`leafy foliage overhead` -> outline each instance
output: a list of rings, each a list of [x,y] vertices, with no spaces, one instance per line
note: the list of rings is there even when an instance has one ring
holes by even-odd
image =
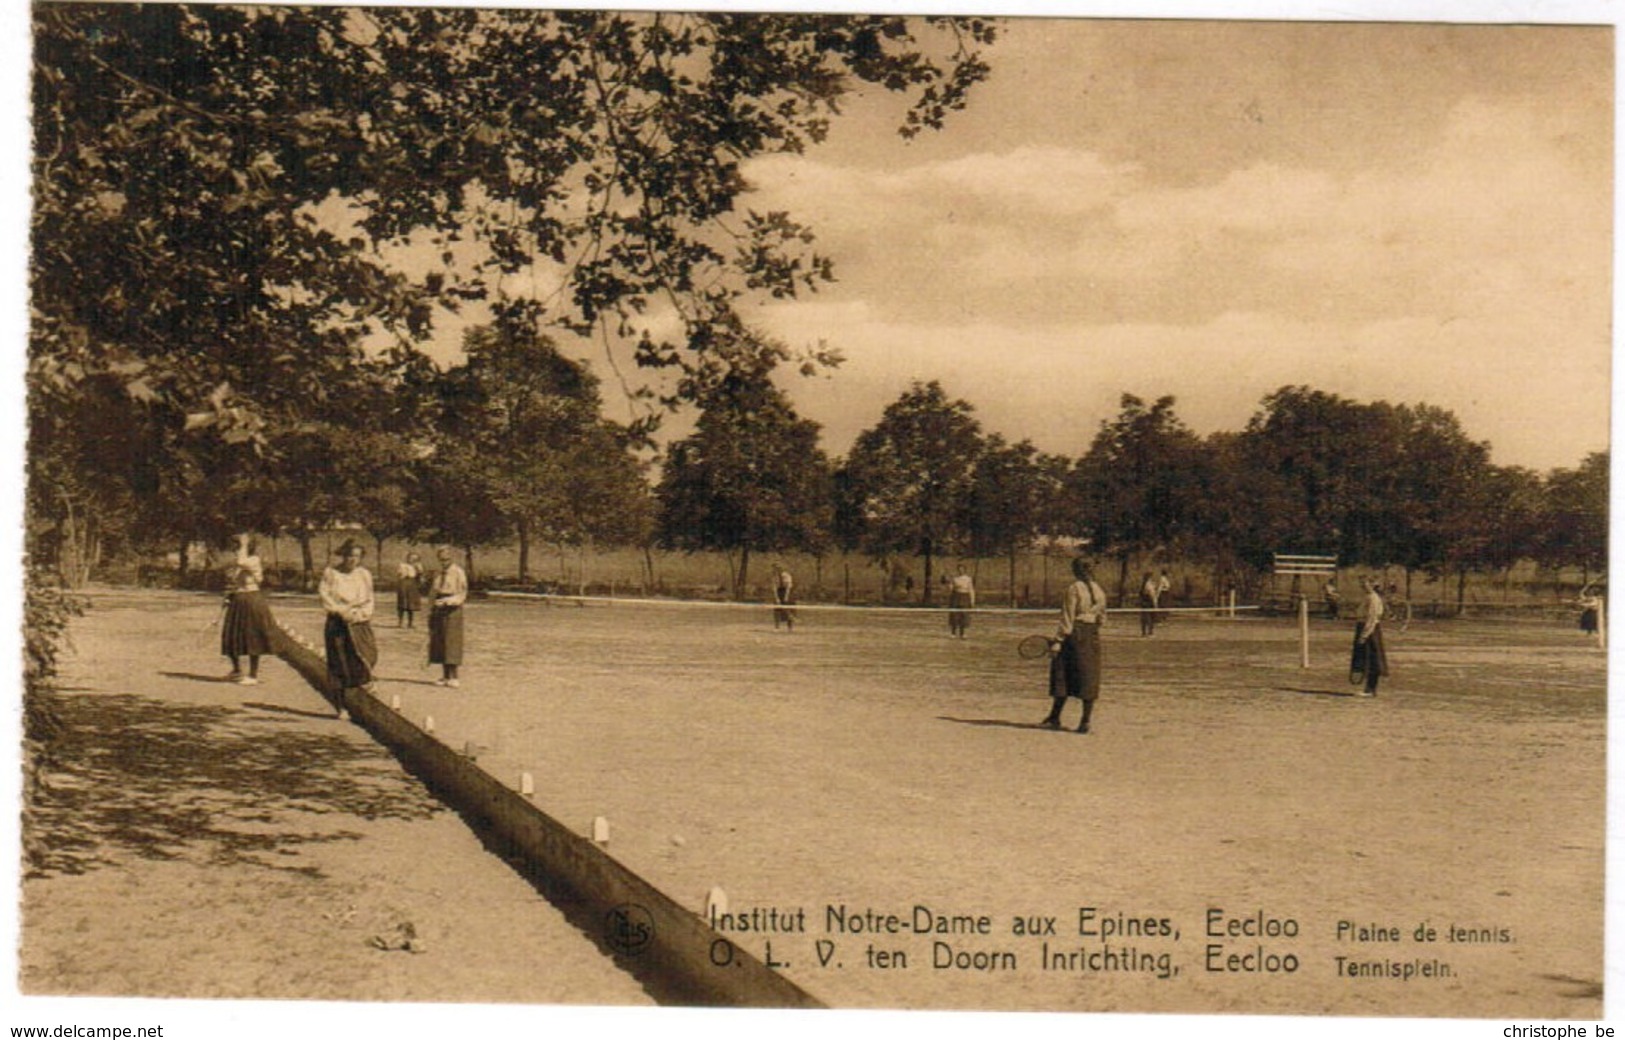
[[[664,544],[689,550],[718,549],[742,554],[736,580],[741,592],[748,582],[748,562],[751,551],[820,550],[826,543],[831,522],[832,498],[830,463],[818,443],[819,425],[798,415],[785,394],[771,382],[770,371],[784,351],[778,344],[760,343],[754,367],[739,366],[704,395],[694,434],[670,445],[657,494],[661,502],[661,533]]]
[[[183,408],[234,436],[257,438],[260,421],[340,393],[363,336],[391,332],[403,353],[430,331],[434,308],[513,294],[516,272],[535,268],[546,320],[562,329],[632,342],[638,363],[712,377],[727,369],[709,354],[742,294],[795,295],[831,277],[831,262],[811,250],[812,233],[786,213],[741,209],[744,160],[767,151],[799,151],[824,137],[843,97],[862,81],[908,95],[903,135],[938,126],[988,71],[978,51],[995,37],[984,19],[401,8],[259,7],[153,4],[45,4],[35,7],[34,362],[42,386],[70,385],[90,371],[118,372],[130,395]],[[408,248],[435,258],[410,273],[390,260]]]

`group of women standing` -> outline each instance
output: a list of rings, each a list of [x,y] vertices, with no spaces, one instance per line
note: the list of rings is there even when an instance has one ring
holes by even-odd
[[[328,676],[336,689],[372,691],[379,647],[371,625],[377,605],[372,573],[362,564],[366,550],[351,538],[338,547],[333,565],[324,569],[317,595],[325,613],[324,638]],[[274,651],[273,621],[261,587],[264,577],[255,537],[245,534],[238,537],[234,560],[228,572],[228,594],[222,626],[221,651],[231,662],[229,680],[246,685],[257,684],[260,657]],[[430,600],[428,661],[443,668],[436,685],[458,688],[464,641],[463,607],[468,597],[468,578],[447,547],[437,550],[439,568],[426,583]],[[397,625],[411,629],[425,594],[425,578],[416,553],[409,553],[396,570]],[[241,667],[246,657],[247,673]]]

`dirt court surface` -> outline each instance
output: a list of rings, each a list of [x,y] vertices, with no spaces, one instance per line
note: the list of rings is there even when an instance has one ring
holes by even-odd
[[[322,700],[278,660],[264,662],[260,687],[225,684],[218,651],[217,598],[100,590],[88,615],[76,622],[58,702],[64,731],[46,775],[48,790],[22,837],[40,850],[40,867],[22,880],[19,987],[24,994],[221,998],[274,998],[648,1004],[652,1000],[555,909],[357,727],[335,720]]]
[[[469,655],[461,690],[440,689],[422,662],[425,634],[379,620],[381,694],[511,784],[532,772],[538,806],[584,834],[599,815],[610,823],[609,853],[697,913],[714,886],[727,894],[729,937],[835,1007],[1261,1013],[1583,1019],[1602,1015],[1606,657],[1568,625],[1421,621],[1388,636],[1393,673],[1377,699],[1356,698],[1346,676],[1350,624],[1315,621],[1306,671],[1292,620],[1176,620],[1143,639],[1131,611],[1113,616],[1104,639],[1105,679],[1093,734],[1042,731],[1044,665],[1015,656],[1020,636],[1051,629],[1050,616],[977,615],[967,641],[950,640],[941,614],[801,610],[795,632],[774,631],[767,608],[548,605],[488,599],[468,608]],[[64,701],[76,732],[93,733],[98,712],[135,712],[128,739],[69,744],[58,792],[27,836],[47,840],[50,871],[23,883],[22,987],[24,992],[627,1003],[649,998],[354,728],[318,717],[323,703],[276,660],[255,689],[198,680],[221,672],[204,630],[216,599],[108,589],[77,628]],[[311,599],[274,599],[277,617],[318,643],[321,618]],[[375,948],[406,920],[423,939],[423,953]],[[229,799],[194,771],[232,768]],[[79,785],[120,780],[111,804]],[[282,911],[256,912],[268,892]]]

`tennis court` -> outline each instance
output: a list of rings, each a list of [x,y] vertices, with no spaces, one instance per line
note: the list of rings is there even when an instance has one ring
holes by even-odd
[[[967,640],[951,639],[941,612],[800,609],[795,632],[774,631],[770,607],[553,604],[490,599],[469,606],[469,652],[461,690],[438,688],[423,661],[425,632],[379,624],[381,696],[418,721],[432,714],[437,736],[511,784],[531,772],[541,808],[584,833],[605,817],[611,854],[696,913],[719,887],[733,916],[723,932],[834,1007],[1201,1011],[1580,1018],[1602,1014],[1605,656],[1567,625],[1420,621],[1389,636],[1394,672],[1377,699],[1356,698],[1346,676],[1350,623],[1313,622],[1310,669],[1299,668],[1295,620],[1175,618],[1145,639],[1130,611],[1113,616],[1104,636],[1105,681],[1092,735],[1045,731],[1045,662],[1016,656],[1020,637],[1052,628],[1052,615],[976,614]],[[184,646],[117,647],[116,668],[207,673],[220,663],[206,637]],[[172,611],[171,632],[207,632],[216,599],[173,593],[118,593],[119,608]],[[274,661],[245,700],[320,700]],[[277,618],[317,642],[322,617],[309,599],[276,598]],[[110,647],[88,637],[77,649],[83,666]]]
[[[976,615],[968,641],[951,640],[940,612],[800,610],[794,634],[773,629],[769,608],[575,604],[486,600],[470,610],[470,658],[462,691],[437,689],[420,662],[422,634],[380,627],[382,690],[412,716],[432,714],[446,743],[471,746],[494,776],[534,775],[539,806],[585,833],[596,816],[610,821],[609,852],[695,911],[720,886],[734,914],[800,911],[804,930],[737,933],[736,940],[835,1006],[1256,1011],[1573,1017],[1601,1013],[1605,658],[1576,632],[1557,624],[1419,623],[1390,636],[1394,673],[1377,700],[1354,698],[1346,677],[1349,624],[1316,621],[1306,671],[1292,620],[1173,620],[1147,640],[1127,611],[1106,629],[1104,692],[1091,736],[1043,731],[1045,663],[1016,657],[1020,636],[1050,630],[1051,615]],[[1292,924],[1298,934],[1252,944],[1212,936],[1211,913]],[[1078,934],[1085,907],[1099,919],[1151,919],[1178,933],[1129,938]],[[985,931],[948,935],[913,929],[916,906],[935,916],[990,920]],[[902,931],[854,932],[833,907],[908,918]],[[1012,936],[1014,918],[1055,918],[1053,936]],[[1296,970],[1247,971],[1248,964],[1289,956]],[[315,612],[279,610],[288,622],[315,630]],[[1440,939],[1414,942],[1415,928],[1432,924]],[[1447,942],[1451,925],[1474,941]]]

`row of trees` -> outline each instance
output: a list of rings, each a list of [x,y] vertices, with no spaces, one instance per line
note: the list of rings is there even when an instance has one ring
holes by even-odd
[[[615,496],[629,469],[614,443],[647,432],[599,423],[590,379],[552,356],[549,337],[574,337],[674,376],[667,401],[690,400],[727,372],[740,299],[806,293],[834,275],[808,229],[787,213],[746,208],[743,163],[762,153],[802,150],[822,140],[849,93],[865,85],[900,96],[902,137],[938,128],[985,75],[995,26],[985,18],[84,3],[33,7],[32,155],[26,589],[30,634],[53,648],[65,614],[53,586],[83,581],[110,550],[181,544],[239,528],[303,533],[309,570],[309,532],[340,515],[380,534],[411,528],[471,542],[493,534],[471,525],[504,523],[528,539],[617,529],[621,516],[579,505]],[[438,372],[421,351],[442,315],[485,306],[491,330],[454,372]],[[556,411],[504,414],[500,379],[516,370],[557,392]],[[35,654],[24,692],[32,732],[40,731],[51,657]],[[533,433],[558,453],[546,459],[503,450]]]
[[[373,9],[84,4],[36,7],[27,518],[30,556],[82,581],[108,552],[224,539],[233,530],[285,531],[301,539],[312,572],[311,535],[336,523],[471,546],[516,539],[524,570],[535,542],[628,542],[733,552],[742,589],[753,553],[850,547],[875,555],[1014,554],[1037,540],[1082,539],[1123,567],[1148,552],[1203,557],[1236,574],[1264,566],[1272,549],[1335,549],[1348,560],[1464,574],[1526,557],[1599,568],[1605,555],[1606,458],[1546,476],[1496,466],[1447,411],[1354,402],[1298,386],[1270,395],[1245,431],[1198,438],[1178,420],[1172,400],[1125,399],[1080,458],[1058,458],[982,430],[972,407],[931,382],[912,387],[835,461],[774,380],[777,370],[832,361],[763,340],[740,322],[740,300],[810,292],[833,272],[791,215],[748,210],[741,165],[753,155],[816,145],[852,89],[870,83],[904,97],[903,136],[939,126],[989,70],[981,56],[996,30],[983,19],[388,8]],[[660,374],[662,390],[632,391],[651,410],[624,426],[603,421],[600,385],[567,355],[592,344]],[[441,314],[477,306],[483,309],[456,365],[437,367],[420,349]],[[660,404],[697,409],[697,428],[646,468]]]
[[[1272,552],[1335,551],[1344,565],[1394,566],[1457,580],[1459,600],[1468,574],[1503,571],[1523,559],[1596,571],[1606,566],[1609,457],[1594,453],[1575,469],[1541,473],[1491,464],[1489,444],[1469,438],[1454,415],[1437,407],[1362,403],[1303,386],[1284,387],[1266,397],[1244,430],[1199,437],[1178,419],[1171,396],[1150,403],[1125,393],[1116,416],[1101,421],[1086,452],[1077,459],[1054,455],[982,430],[970,403],[951,398],[938,382],[916,383],[856,440],[847,457],[831,463],[816,447],[816,426],[796,416],[786,396],[758,377],[709,402],[695,434],[671,448],[657,493],[660,537],[669,547],[738,551],[741,586],[749,552],[853,548],[877,557],[904,555],[923,558],[927,600],[931,596],[933,560],[949,553],[1010,559],[1012,589],[1017,555],[1047,543],[1081,544],[1118,565],[1118,588],[1127,588],[1130,564],[1154,558],[1210,561],[1218,584],[1245,584],[1269,568]]]
[[[1522,559],[1595,571],[1607,563],[1608,458],[1603,453],[1549,474],[1491,464],[1488,444],[1469,438],[1453,415],[1437,407],[1362,403],[1298,385],[1268,395],[1244,430],[1198,437],[1176,416],[1174,398],[1121,397],[1119,414],[1101,421],[1086,452],[1070,459],[983,430],[972,406],[933,381],[913,384],[836,460],[820,448],[818,424],[801,417],[772,376],[789,352],[769,342],[736,354],[732,369],[698,394],[695,431],[667,446],[650,481],[648,440],[635,429],[604,420],[599,381],[540,332],[532,307],[517,304],[466,335],[460,364],[364,367],[371,380],[319,416],[267,435],[270,451],[221,441],[210,454],[190,453],[145,487],[136,480],[154,460],[94,413],[120,396],[82,401],[83,411],[40,415],[35,430],[37,464],[119,491],[128,509],[113,521],[126,547],[139,551],[166,536],[182,547],[198,538],[220,542],[237,529],[290,533],[302,543],[306,578],[314,574],[313,536],[339,524],[360,524],[382,544],[386,538],[446,541],[467,547],[518,542],[520,580],[528,579],[534,545],[639,545],[729,553],[737,596],[747,590],[753,554],[842,550],[924,560],[924,596],[930,601],[934,563],[946,554],[1008,558],[1013,589],[1017,558],[1039,546],[1080,545],[1116,563],[1121,589],[1134,562],[1201,559],[1212,565],[1215,584],[1249,586],[1279,551],[1335,551],[1345,565],[1390,566],[1456,579],[1460,597],[1468,575],[1508,569]],[[74,534],[86,524],[66,509],[49,528],[58,557],[84,567]]]
[[[806,293],[834,276],[808,229],[787,213],[747,208],[742,165],[756,154],[800,151],[822,140],[849,93],[866,86],[898,94],[903,138],[940,127],[989,70],[981,55],[996,31],[987,19],[824,15],[63,3],[33,9],[34,42],[27,525],[30,555],[80,582],[111,549],[217,538],[230,529],[289,530],[309,546],[310,532],[343,519],[383,535],[411,532],[472,544],[516,531],[519,539],[630,536],[640,517],[615,508],[634,469],[621,448],[645,441],[662,406],[696,401],[737,365],[756,365],[737,316],[741,299]],[[554,348],[590,345],[664,375],[662,391],[636,390],[644,418],[621,428],[600,422],[596,384]],[[441,372],[422,352],[441,317],[480,308],[463,363]]]

